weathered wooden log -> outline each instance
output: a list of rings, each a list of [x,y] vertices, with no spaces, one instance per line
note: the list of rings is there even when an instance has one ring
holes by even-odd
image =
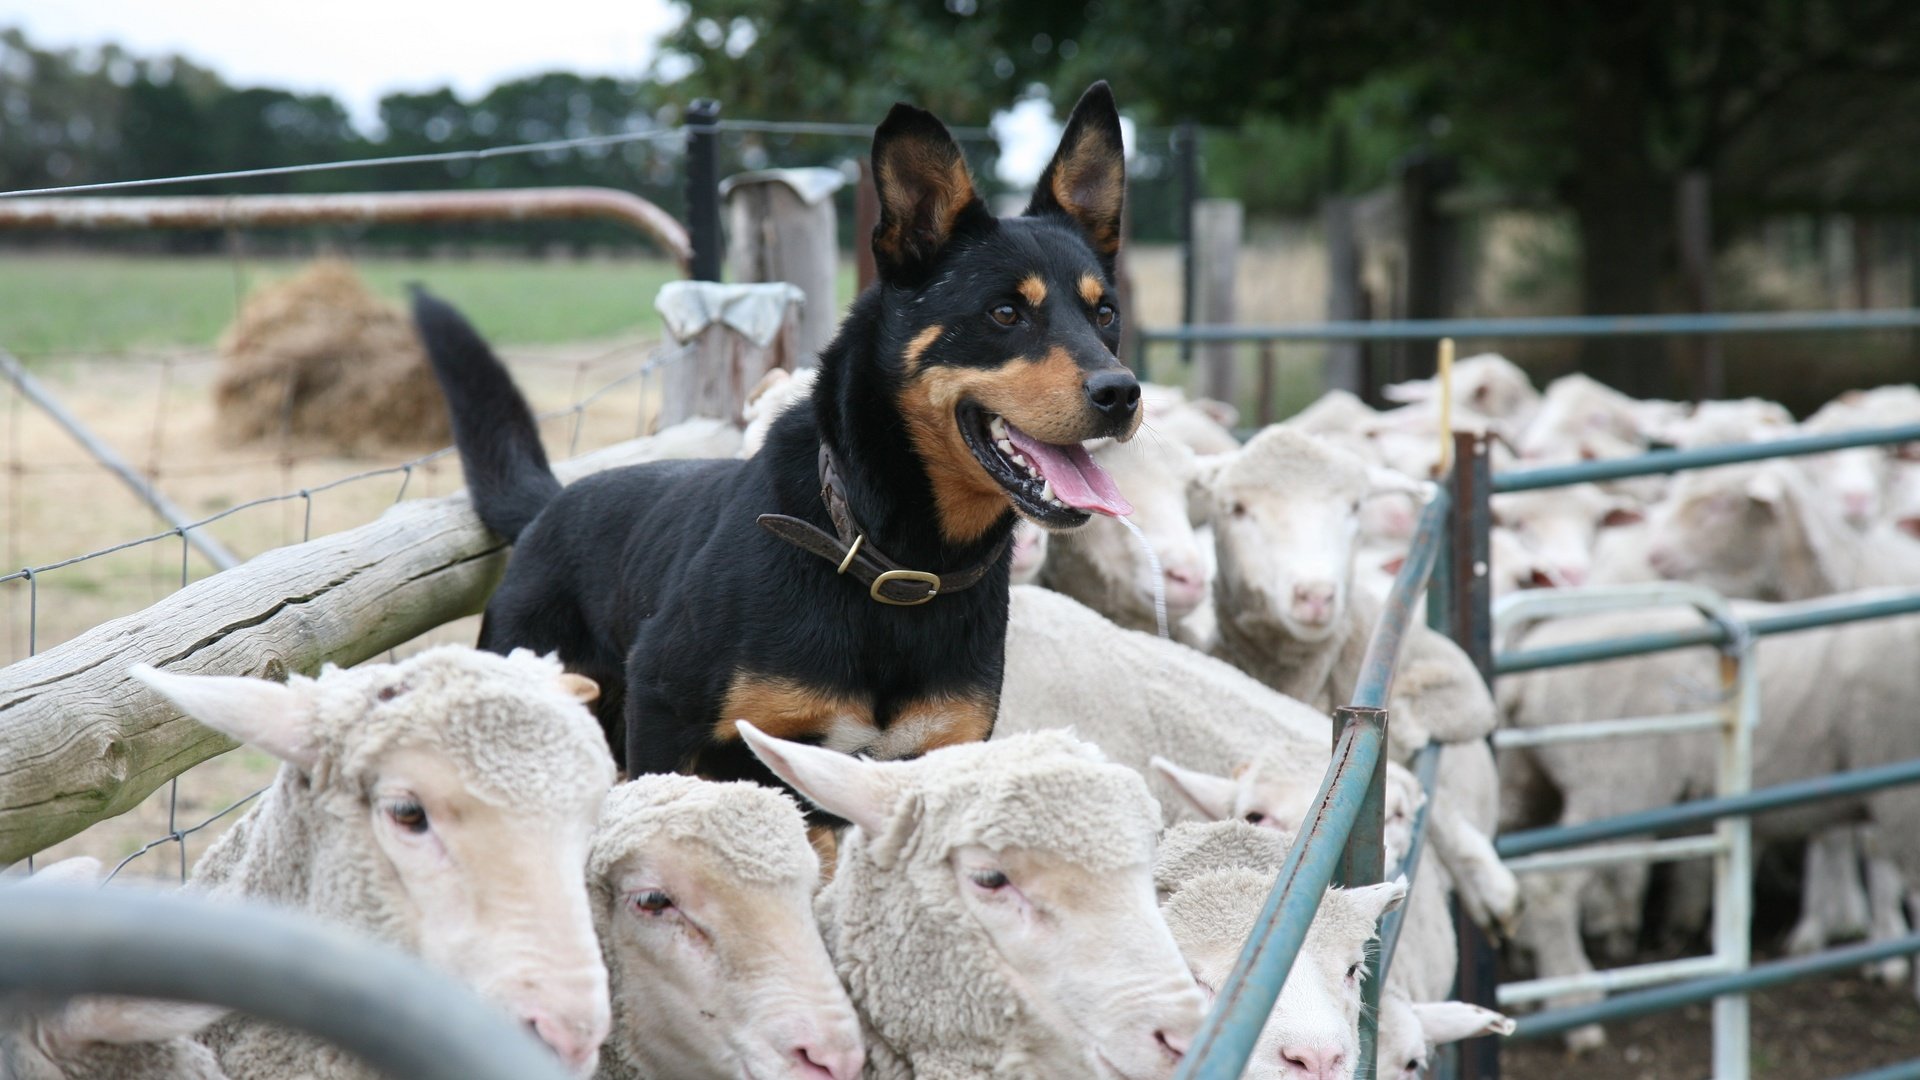
[[[316,673],[324,662],[349,665],[377,656],[455,618],[480,611],[505,568],[507,547],[480,524],[464,494],[401,503],[367,525],[265,553],[232,569],[194,583],[141,611],[97,626],[76,638],[0,670],[0,868],[131,808],[175,775],[234,746],[126,676],[128,666],[139,661],[178,672],[284,677],[287,672]],[[612,446],[557,466],[563,481],[615,466],[687,454],[688,442],[699,443],[704,424]]]

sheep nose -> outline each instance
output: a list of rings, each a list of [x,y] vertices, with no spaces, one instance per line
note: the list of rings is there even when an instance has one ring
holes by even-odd
[[[791,1059],[794,1064],[793,1076],[802,1080],[859,1080],[865,1062],[863,1049],[859,1045],[837,1046],[823,1040],[800,1044],[791,1051]]]
[[[1106,370],[1091,375],[1084,384],[1086,395],[1093,408],[1119,429],[1130,423],[1139,407],[1140,387],[1132,373],[1125,370]]]
[[[1850,491],[1843,494],[1844,509],[1849,518],[1863,519],[1873,515],[1875,497],[1872,492]]]
[[[1156,1043],[1176,1060],[1181,1060],[1191,1045],[1191,1036],[1187,1033],[1163,1029],[1155,1032]]]
[[[594,1059],[599,1047],[600,1039],[586,1037],[572,1025],[543,1010],[531,1010],[523,1015],[523,1021],[529,1032],[546,1045],[575,1073],[583,1072]]]
[[[1328,1046],[1309,1046],[1305,1047],[1283,1047],[1281,1051],[1284,1066],[1289,1076],[1296,1075],[1303,1080],[1335,1080],[1342,1075],[1341,1070],[1344,1063],[1344,1052],[1339,1048]]]
[[[1579,566],[1562,566],[1558,571],[1559,578],[1566,586],[1577,587],[1584,584],[1588,575],[1588,568]]]
[[[1295,616],[1305,622],[1315,624],[1324,622],[1330,617],[1335,589],[1331,583],[1295,584],[1292,595]]]

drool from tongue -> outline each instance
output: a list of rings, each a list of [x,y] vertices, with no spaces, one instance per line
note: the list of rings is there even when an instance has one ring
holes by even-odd
[[[1130,515],[1134,510],[1110,476],[1081,444],[1055,445],[1033,438],[1008,421],[1006,425],[1007,437],[1032,463],[1060,501],[1078,509],[1120,517]]]

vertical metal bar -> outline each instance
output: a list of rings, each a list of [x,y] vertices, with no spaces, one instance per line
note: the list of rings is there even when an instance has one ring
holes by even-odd
[[[1198,130],[1190,120],[1177,125],[1174,135],[1174,149],[1179,182],[1179,211],[1178,234],[1182,252],[1182,273],[1183,291],[1181,323],[1191,327],[1196,321],[1196,275],[1194,255],[1193,218],[1194,205],[1198,198]],[[1180,359],[1183,366],[1190,366],[1193,359],[1194,343],[1183,339],[1179,344]]]
[[[1264,427],[1273,423],[1276,411],[1275,396],[1276,364],[1275,343],[1268,339],[1260,342],[1258,346],[1257,375],[1257,414],[1259,426]]]
[[[1333,875],[1333,884],[1346,888],[1377,883],[1384,878],[1384,782],[1387,754],[1377,757],[1360,812],[1346,839]],[[1359,1055],[1354,1074],[1357,1080],[1370,1080],[1376,1072],[1378,1019],[1382,962],[1378,960],[1368,969],[1361,987],[1362,1002],[1359,1025]],[[1378,725],[1384,745],[1389,718],[1386,710],[1346,706],[1334,710],[1333,745],[1337,748],[1350,727],[1362,723]]]
[[[685,116],[687,136],[687,160],[686,197],[689,240],[692,252],[689,264],[689,277],[694,280],[722,281],[722,246],[719,193],[717,130],[722,105],[715,99],[697,99],[689,104]]]
[[[1714,827],[1725,848],[1714,860],[1715,892],[1713,932],[1715,955],[1736,971],[1746,971],[1751,963],[1752,829],[1749,815],[1722,817]],[[1720,656],[1720,679],[1725,698],[1717,794],[1723,798],[1747,792],[1751,787],[1752,733],[1758,718],[1759,701],[1753,637],[1742,629]],[[1713,1075],[1716,1080],[1745,1080],[1749,1074],[1750,1046],[1749,999],[1743,994],[1731,994],[1713,999]]]
[[[1474,433],[1455,432],[1454,468],[1447,481],[1454,505],[1450,542],[1451,638],[1466,651],[1483,679],[1491,683],[1493,664],[1491,643],[1490,512],[1491,478],[1485,437]],[[1457,998],[1490,1008],[1497,1007],[1497,955],[1485,933],[1455,905],[1455,923],[1459,952]],[[1464,1080],[1497,1080],[1500,1074],[1499,1039],[1485,1036],[1458,1045],[1459,1076]]]

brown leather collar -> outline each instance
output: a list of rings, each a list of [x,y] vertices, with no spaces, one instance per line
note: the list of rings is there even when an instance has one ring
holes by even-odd
[[[824,441],[820,447],[818,464],[822,499],[838,534],[838,538],[800,518],[776,514],[761,514],[755,521],[775,536],[836,565],[838,574],[850,574],[869,588],[869,595],[877,602],[898,606],[914,606],[928,602],[936,596],[962,591],[981,581],[1006,552],[1011,535],[1002,539],[981,563],[960,572],[941,574],[909,569],[878,551],[858,527],[840,484],[836,460]]]

